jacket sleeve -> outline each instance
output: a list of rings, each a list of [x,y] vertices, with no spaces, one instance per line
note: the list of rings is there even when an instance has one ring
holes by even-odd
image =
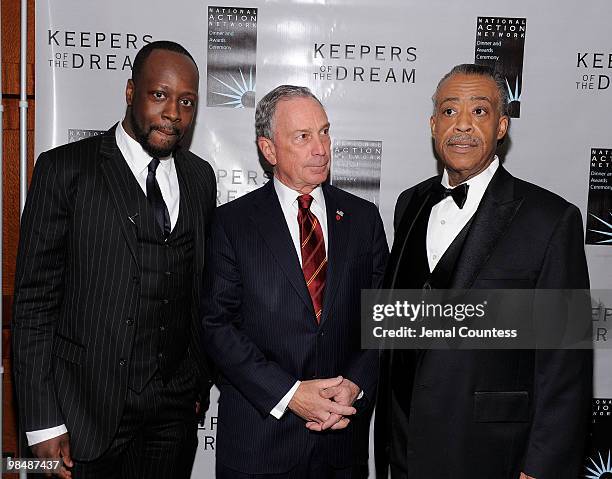
[[[263,416],[268,415],[299,378],[294,377],[281,368],[279,364],[266,358],[253,341],[241,331],[241,316],[242,286],[240,273],[233,247],[228,238],[218,213],[211,226],[210,236],[207,245],[206,265],[203,285],[201,309],[204,347],[221,372],[249,401]]]
[[[44,152],[36,163],[27,200],[22,218],[16,272],[13,321],[12,325],[13,347],[13,366],[22,426],[26,432],[62,425],[64,419],[58,405],[52,373],[52,344],[64,293],[64,275],[66,264],[67,234],[71,214],[65,185],[68,172],[59,169],[56,160]]]
[[[371,404],[375,401],[379,369],[379,350],[361,350],[353,359],[349,368],[345,376],[360,387],[364,393],[366,400]],[[371,239],[372,275],[370,289],[377,289],[381,287],[389,252],[387,242],[381,217],[376,207],[372,204],[372,234]],[[361,317],[356,319],[361,326]]]

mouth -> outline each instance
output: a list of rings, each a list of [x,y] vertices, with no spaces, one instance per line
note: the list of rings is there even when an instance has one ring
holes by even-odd
[[[179,132],[176,128],[153,127],[152,130],[156,132],[165,137],[173,137],[178,136]]]
[[[457,135],[450,138],[446,141],[446,145],[456,150],[461,151],[465,151],[475,147],[479,147],[479,139],[468,136],[463,135],[459,136]]]

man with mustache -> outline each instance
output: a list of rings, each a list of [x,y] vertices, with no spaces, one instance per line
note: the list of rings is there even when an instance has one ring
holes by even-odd
[[[148,44],[137,53],[125,92],[127,107],[123,121],[101,135],[46,151],[37,160],[22,220],[16,278],[13,327],[14,368],[21,426],[35,457],[64,459],[60,477],[77,479],[98,478],[189,478],[197,444],[197,408],[206,409],[211,379],[201,351],[198,313],[205,232],[216,202],[216,180],[210,164],[178,145],[190,129],[197,109],[199,76],[193,57],[181,45],[166,40]]]
[[[497,145],[506,135],[508,127],[506,81],[487,67],[465,64],[454,67],[439,83],[433,98],[434,110],[430,124],[436,152],[444,167],[443,175],[428,179],[400,194],[395,211],[395,238],[384,282],[386,288],[425,289],[580,289],[590,287],[583,244],[582,218],[577,208],[555,194],[511,176],[495,154]],[[590,351],[554,350],[389,350],[383,354],[376,428],[377,475],[386,479],[389,464],[392,479],[571,479],[577,478],[581,467],[590,408],[592,368]]]
[[[380,286],[388,251],[381,219],[375,205],[326,183],[330,168],[330,124],[321,103],[307,88],[283,84],[265,95],[258,104],[255,115],[257,143],[265,159],[273,168],[274,176],[265,186],[218,208],[207,247],[207,268],[202,305],[205,345],[222,374],[218,384],[220,390],[216,452],[216,479],[361,479],[367,477],[368,429],[375,396],[378,367],[378,351],[360,349],[360,290]]]

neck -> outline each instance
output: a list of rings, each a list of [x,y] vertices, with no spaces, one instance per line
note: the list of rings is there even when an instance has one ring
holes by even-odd
[[[320,185],[308,185],[298,186],[286,181],[285,179],[280,176],[276,175],[275,174],[275,178],[284,185],[300,194],[310,194],[315,188]]]

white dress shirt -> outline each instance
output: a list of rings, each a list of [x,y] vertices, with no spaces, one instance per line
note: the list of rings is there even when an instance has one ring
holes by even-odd
[[[298,210],[299,212],[298,197],[302,194],[286,186],[274,176],[273,180],[276,193],[282,210],[301,266],[302,264],[300,234],[298,220]],[[327,252],[328,239],[327,218],[325,200],[321,187],[317,186],[310,194],[314,198],[309,209],[317,218],[321,226],[323,234],[325,247]],[[300,385],[299,379],[287,393],[271,411],[270,414],[278,420],[284,415],[290,401]]]
[[[129,167],[146,196],[146,180],[148,173],[148,165],[153,157],[146,152],[138,142],[126,133],[120,121],[115,130],[115,137],[117,145]],[[160,158],[160,163],[156,171],[156,177],[164,200],[168,209],[172,230],[176,224],[179,213],[180,196],[178,179],[173,156]],[[26,432],[27,441],[29,446],[51,439],[67,432],[67,427],[63,424],[50,428]]]
[[[138,183],[146,196],[146,181],[148,174],[148,166],[153,158],[150,154],[146,152],[138,142],[126,133],[120,122],[117,126],[115,133],[117,145]],[[167,157],[160,157],[160,163],[156,171],[156,178],[169,213],[172,230],[176,224],[178,218],[180,197],[178,178],[173,156]]]
[[[496,155],[491,164],[482,172],[466,181],[469,186],[467,197],[464,207],[460,209],[450,195],[432,208],[428,223],[426,238],[427,255],[430,272],[434,270],[439,260],[476,211],[488,185],[499,165],[499,160]],[[449,188],[448,174],[445,169],[441,182],[444,187]]]

